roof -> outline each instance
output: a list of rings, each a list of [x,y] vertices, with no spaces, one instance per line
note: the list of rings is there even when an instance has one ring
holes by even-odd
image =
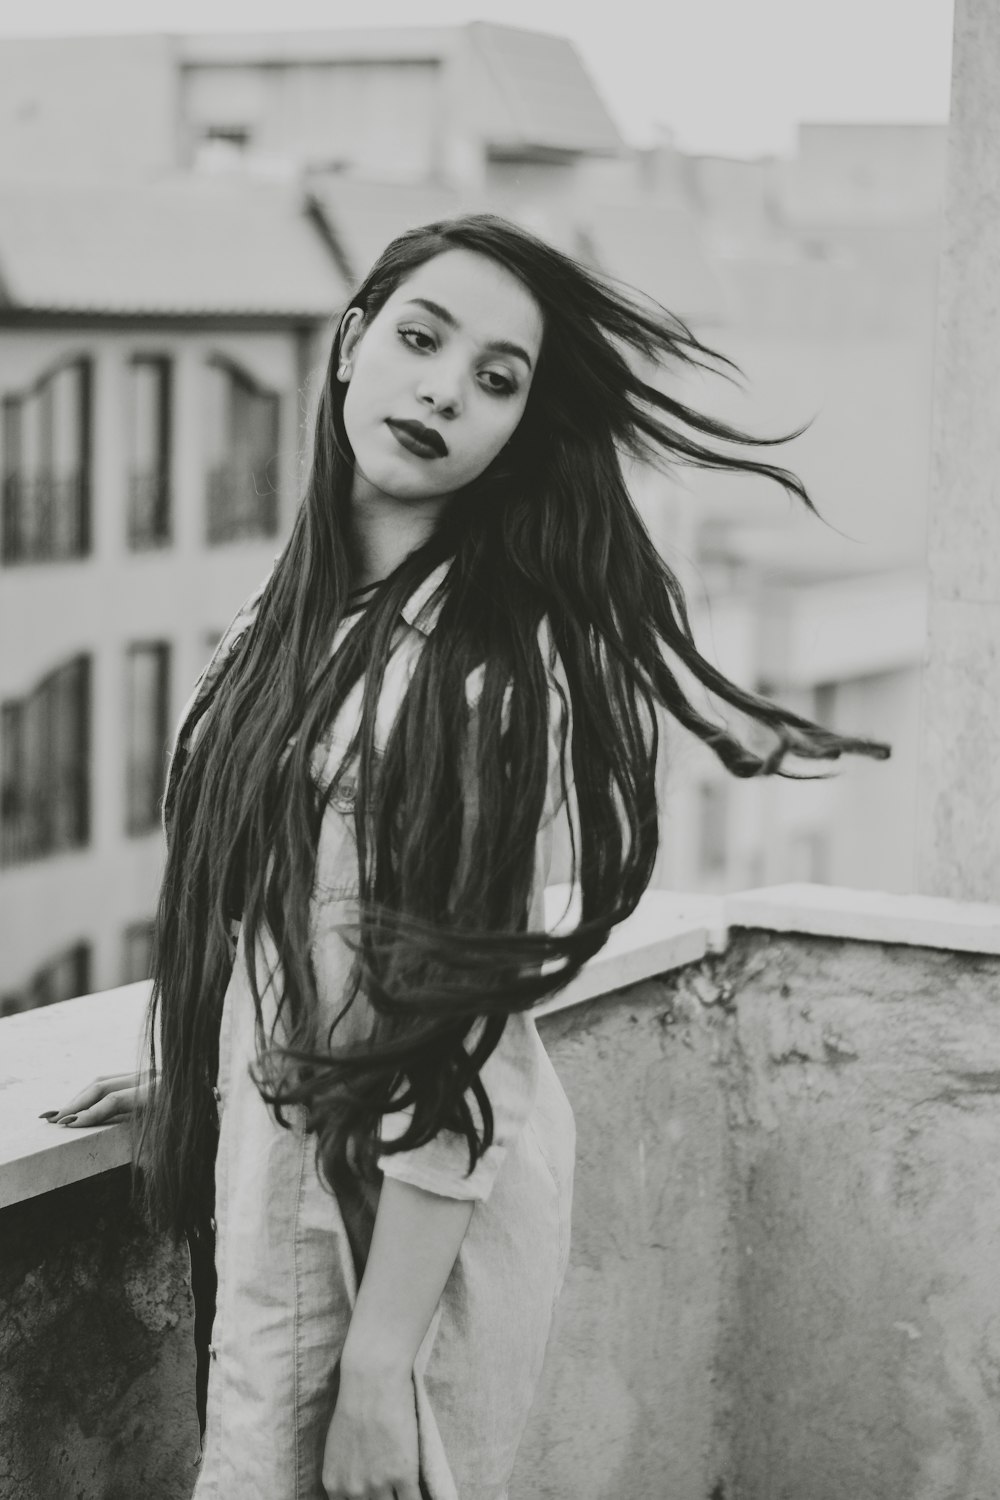
[[[300,187],[291,183],[171,178],[152,184],[0,184],[0,312],[13,309],[50,313],[185,316],[262,316],[310,320],[330,316],[346,297],[346,283],[324,239],[307,215]]]
[[[182,33],[174,36],[178,56],[183,66],[213,66],[295,64],[315,64],[343,62],[440,60],[449,52],[456,35],[456,27],[429,26],[335,27],[281,31],[243,31]]]
[[[285,65],[381,62],[437,61],[455,65],[465,77],[461,92],[464,108],[488,149],[501,154],[536,151],[614,153],[623,149],[620,133],[572,42],[563,36],[483,22],[472,22],[462,26],[351,28],[307,31],[186,34],[175,39],[184,68]]]
[[[482,86],[475,104],[479,123],[489,149],[515,153],[530,148],[577,152],[619,152],[623,140],[572,42],[566,37],[475,21],[466,28],[473,52],[479,60]]]
[[[358,179],[334,173],[311,175],[308,181],[309,190],[347,271],[354,282],[360,282],[390,241],[406,230],[484,206],[446,186],[391,183]]]

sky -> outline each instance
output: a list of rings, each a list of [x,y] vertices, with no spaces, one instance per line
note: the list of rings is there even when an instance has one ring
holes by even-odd
[[[372,0],[362,0],[354,7],[313,0],[85,0],[0,0],[0,36],[175,31],[286,30],[336,27],[455,24],[477,19],[555,33],[571,38],[627,140],[639,146],[667,138],[683,151],[744,157],[794,153],[796,124],[801,121],[944,122],[948,116],[953,0],[612,0]]]

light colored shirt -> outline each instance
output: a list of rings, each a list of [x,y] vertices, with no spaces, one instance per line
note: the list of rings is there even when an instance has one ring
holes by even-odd
[[[205,1445],[193,1500],[323,1500],[321,1473],[326,1434],[335,1403],[338,1365],[377,1208],[378,1188],[345,1181],[334,1194],[321,1182],[300,1106],[285,1110],[290,1129],[280,1127],[248,1074],[256,1058],[255,1019],[242,928],[223,1006],[217,1089],[221,1131],[216,1164],[217,1310],[212,1336]],[[528,1418],[568,1257],[575,1140],[574,1117],[530,1014],[514,1013],[480,1074],[494,1113],[494,1141],[469,1175],[465,1137],[445,1130],[423,1147],[379,1157],[382,1173],[444,1196],[474,1200],[473,1217],[414,1366],[421,1474],[429,1500],[505,1500],[517,1449]],[[322,1018],[330,1025],[338,1017],[353,958],[340,930],[356,909],[358,874],[351,779],[343,776],[322,821],[310,909],[311,948]],[[421,649],[436,624],[440,606],[433,596],[449,565],[444,562],[405,604],[377,708],[376,750],[383,748]],[[529,927],[544,929],[544,896],[558,821],[570,816],[559,759],[561,708],[559,664],[547,647],[551,678],[549,779],[537,842]],[[336,771],[358,723],[363,685],[359,681],[315,755],[313,773],[329,779]],[[174,750],[197,698],[210,688],[236,638],[253,618],[265,584],[260,585],[233,621],[182,714]],[[265,928],[258,940],[256,967],[267,1031],[273,1021],[280,978],[277,952]],[[335,1043],[365,1036],[372,1014],[361,996],[338,1023]],[[403,1112],[382,1117],[382,1139],[396,1139],[407,1123]],[[482,676],[473,672],[466,685],[474,706]],[[333,648],[357,620],[347,619]]]

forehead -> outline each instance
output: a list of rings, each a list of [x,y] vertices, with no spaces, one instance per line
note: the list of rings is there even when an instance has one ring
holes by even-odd
[[[385,305],[396,307],[418,296],[439,303],[451,313],[466,334],[484,344],[501,339],[518,341],[535,359],[540,349],[544,323],[542,312],[529,289],[511,272],[487,256],[457,248],[444,252],[418,267],[396,289]]]

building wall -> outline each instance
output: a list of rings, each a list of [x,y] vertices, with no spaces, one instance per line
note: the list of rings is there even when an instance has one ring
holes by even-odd
[[[914,221],[938,215],[943,202],[949,131],[946,123],[838,123],[804,122],[799,126],[797,148],[791,162],[783,164],[783,197],[788,215],[797,222],[889,222]]]
[[[24,39],[4,38],[0,47],[0,179],[38,181],[94,179],[145,180],[174,168],[177,158],[177,80],[171,37],[149,36]]]
[[[124,740],[125,650],[131,642],[162,640],[171,643],[169,723],[174,723],[211,646],[249,592],[267,571],[291,524],[299,485],[300,366],[295,337],[289,333],[92,332],[7,332],[0,344],[0,393],[21,390],[64,354],[89,353],[94,359],[93,432],[93,551],[89,558],[6,566],[0,572],[0,699],[22,697],[46,673],[80,650],[92,653],[91,841],[86,849],[50,855],[0,869],[0,989],[15,988],[54,953],[84,937],[93,943],[92,988],[110,987],[122,981],[122,929],[152,916],[164,853],[159,832],[129,837],[124,830]],[[274,466],[281,502],[279,536],[207,546],[204,539],[203,364],[209,354],[225,354],[281,397],[281,448]],[[132,353],[162,353],[174,359],[173,458],[174,542],[162,549],[130,553],[126,541],[127,366]]]
[[[274,63],[187,64],[182,71],[180,88],[187,164],[197,163],[200,143],[210,130],[244,130],[247,135],[246,155],[291,166],[340,164],[361,175],[406,180],[429,178],[436,172],[440,153],[440,63],[432,60],[388,60],[339,60]]]

